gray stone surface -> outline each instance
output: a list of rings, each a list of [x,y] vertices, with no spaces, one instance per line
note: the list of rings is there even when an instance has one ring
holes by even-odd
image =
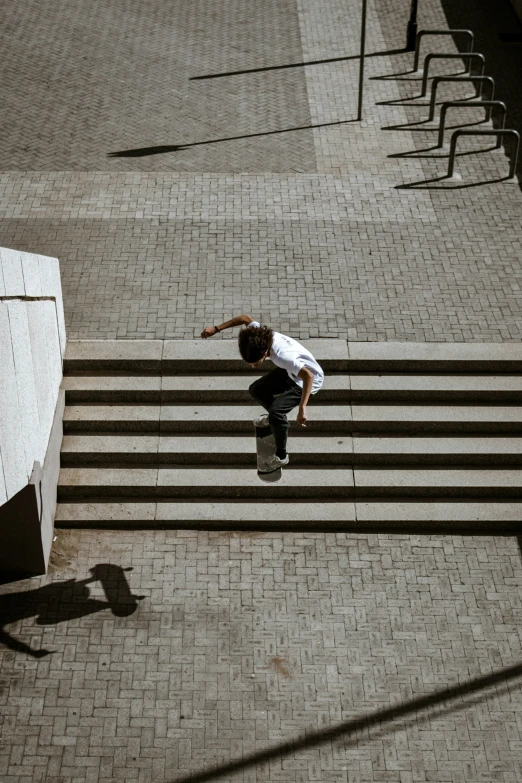
[[[354,404],[351,408],[354,431],[377,432],[385,428],[399,433],[409,432],[422,435],[442,433],[466,432],[473,434],[492,434],[514,435],[522,433],[522,406],[484,406],[462,405],[457,406],[427,405],[398,405],[370,406]]]
[[[254,433],[249,436],[194,435],[160,436],[146,435],[65,435],[62,444],[62,465],[67,466],[80,466],[89,462],[107,463],[120,462],[147,462],[214,465],[225,463],[254,465],[256,452]],[[293,439],[291,445],[292,464],[345,464],[351,464],[353,451],[352,437],[344,435],[341,439],[337,436]]]
[[[158,432],[160,418],[160,406],[140,406],[136,405],[106,406],[101,405],[85,406],[74,406],[67,406],[64,415],[64,432],[80,429],[84,431],[107,430],[147,431]]]
[[[10,5],[2,33],[6,128],[0,184],[0,228],[3,245],[61,257],[70,337],[195,339],[203,327],[245,310],[297,338],[338,337],[355,341],[519,342],[520,195],[517,184],[479,182],[505,175],[505,154],[459,156],[460,183],[424,182],[443,175],[448,158],[428,157],[434,131],[381,129],[423,119],[426,106],[376,106],[377,102],[412,97],[419,86],[410,80],[366,79],[364,122],[186,148],[177,152],[138,158],[106,158],[109,150],[194,141],[354,118],[356,102],[357,60],[195,82],[189,76],[357,54],[360,3],[324,1],[240,6],[176,5],[106,3],[89,6],[30,2]],[[12,783],[102,783],[122,779],[145,783],[172,780],[359,717],[357,731],[239,771],[233,777],[245,781],[388,783],[519,782],[520,777],[520,679],[505,669],[520,663],[520,552],[514,537],[418,535],[416,519],[405,536],[381,534],[382,519],[372,535],[244,531],[60,531],[51,572],[45,579],[0,586],[0,597],[27,591],[13,601],[25,612],[6,626],[14,638],[51,652],[40,660],[10,647],[0,653],[0,775]],[[472,26],[495,74],[498,92],[515,118],[520,102],[519,49],[498,42],[500,4],[438,0],[419,4],[419,27]],[[368,54],[402,48],[409,4],[388,0],[369,4]],[[106,562],[125,568],[131,591],[143,597],[133,615],[115,616],[106,604],[85,604],[86,599],[108,600],[100,582],[62,583],[93,578],[90,569]],[[232,503],[220,525],[252,527],[252,517],[278,512],[289,527],[313,525],[308,504]],[[411,68],[411,54],[388,54],[367,58],[367,77],[389,75]],[[354,504],[321,503],[328,525],[354,523]],[[216,523],[215,504],[184,506],[187,527]],[[457,699],[418,708],[413,701],[459,683],[469,690]],[[402,722],[365,720],[392,705],[406,705]],[[128,510],[98,510],[101,520],[120,515],[128,527]],[[499,678],[488,685],[481,678],[492,673]]]
[[[374,375],[362,375],[352,374],[350,378],[351,400],[355,402],[374,401],[417,401],[486,402],[522,401],[522,375],[452,375],[447,373],[439,375],[394,375],[390,374]]]
[[[520,775],[520,627],[521,601],[516,588],[522,577],[522,564],[516,538],[291,532],[94,531],[59,531],[50,574],[44,578],[0,585],[2,608],[20,607],[24,617],[6,625],[14,640],[50,652],[40,659],[4,646],[0,655],[1,677],[2,777],[17,783],[63,779],[77,782],[133,779],[144,783],[180,779],[271,748],[276,755],[265,763],[247,764],[233,776],[239,780],[261,781],[274,776],[288,783],[330,779],[368,783],[453,783],[465,779],[513,783]],[[140,597],[136,607],[115,606],[113,614],[102,584],[90,570],[110,561],[121,568],[130,593]],[[308,745],[283,756],[276,753],[282,743],[345,724],[337,740]],[[399,723],[385,717],[373,726],[368,720],[395,705],[405,708]],[[444,700],[444,690],[459,684],[465,689],[459,697]],[[243,504],[244,519],[260,512],[260,504]],[[299,509],[305,522],[310,518],[306,504]],[[85,604],[85,589],[98,604]],[[418,699],[432,696],[432,703],[418,704]]]
[[[110,526],[111,522],[121,525],[127,524],[131,527],[138,523],[142,527],[153,525],[156,514],[156,503],[142,503],[138,502],[128,503],[59,503],[55,521],[58,528],[68,527],[72,528],[78,525],[82,527]]]
[[[372,365],[384,370],[414,369],[420,371],[423,365],[430,369],[453,370],[458,366],[460,370],[489,369],[490,371],[516,369],[522,358],[522,346],[518,344],[465,344],[451,343],[446,345],[442,343],[407,343],[387,342],[362,343],[348,342],[351,369],[368,368]]]
[[[421,126],[427,110],[415,77],[392,77],[411,68],[412,53],[403,53],[407,9],[397,0],[368,4],[368,55],[366,66],[364,121],[356,124],[357,59],[194,81],[193,76],[356,56],[358,45],[358,3],[327,0],[227,10],[213,18],[201,3],[182,8],[179,26],[164,25],[163,2],[137,16],[126,5],[101,2],[97,31],[83,8],[66,9],[56,26],[57,8],[47,3],[41,13],[32,13],[32,0],[9,11],[8,23],[18,34],[4,42],[4,105],[13,118],[4,135],[0,209],[2,244],[60,257],[70,337],[196,338],[203,327],[245,310],[298,338],[341,337],[356,341],[386,340],[502,343],[520,338],[520,302],[513,280],[518,276],[520,186],[500,181],[509,164],[505,154],[478,154],[482,141],[466,140],[457,162],[463,181],[445,182],[447,156],[432,150],[435,132]],[[419,24],[428,28],[472,26],[513,122],[520,104],[518,48],[498,42],[502,7],[437,0],[420,10]],[[110,151],[170,144],[184,148],[144,157],[107,158]],[[36,59],[20,68],[10,58],[25,42]],[[307,129],[206,144],[191,144],[295,127]],[[441,100],[463,95],[450,86],[440,93]],[[455,113],[454,123],[469,122],[469,114]],[[437,72],[455,71],[453,64],[439,64]],[[433,38],[424,51],[438,49],[440,41]],[[456,52],[455,43],[448,37],[443,46]]]
[[[354,468],[354,480],[357,496],[368,495],[375,497],[386,495],[394,496],[415,497],[423,496],[481,498],[487,497],[493,500],[511,498],[519,498],[522,494],[522,471],[514,469],[498,469],[478,470],[461,468],[445,469],[374,469]]]
[[[106,375],[82,375],[78,376],[64,376],[62,386],[66,393],[67,401],[80,403],[85,402],[161,402],[161,391],[162,379],[158,376],[133,376],[127,377],[119,375],[114,376]]]
[[[509,522],[520,523],[522,519],[522,503],[499,503],[477,502],[456,503],[446,502],[428,503],[416,502],[408,503],[356,502],[357,520],[361,522],[417,522],[421,523],[434,521],[447,522],[452,520],[458,522]],[[474,528],[470,527],[470,533]]]
[[[408,464],[413,466],[421,462],[426,465],[435,466],[445,466],[450,465],[463,466],[480,465],[486,468],[507,464],[518,465],[522,463],[522,438],[512,437],[412,437],[356,437],[353,440],[354,463],[359,465],[379,463],[383,465],[391,461],[395,464]]]
[[[65,367],[71,370],[92,369],[106,369],[108,365],[122,369],[132,367],[136,369],[159,370],[163,347],[163,343],[159,341],[135,340],[68,340],[64,363]]]

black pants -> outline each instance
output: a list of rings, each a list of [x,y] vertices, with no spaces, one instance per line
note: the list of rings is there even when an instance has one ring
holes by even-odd
[[[252,398],[264,407],[268,412],[269,425],[274,436],[277,450],[286,450],[288,430],[290,426],[286,415],[295,407],[300,404],[302,393],[302,388],[292,380],[284,369],[276,368],[251,384],[249,391]]]

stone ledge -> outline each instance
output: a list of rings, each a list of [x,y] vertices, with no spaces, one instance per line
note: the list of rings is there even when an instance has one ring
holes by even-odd
[[[445,343],[354,342],[333,338],[316,338],[301,341],[327,369],[341,371],[411,371],[415,370],[434,371],[458,370],[473,371],[520,371],[522,367],[522,343]],[[243,368],[245,364],[239,356],[235,338],[203,340],[68,340],[64,367],[69,371],[88,369],[130,369],[183,371],[187,372],[200,369],[231,371]]]

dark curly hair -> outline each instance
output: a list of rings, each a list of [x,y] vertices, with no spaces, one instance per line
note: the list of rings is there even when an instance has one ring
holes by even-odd
[[[241,330],[238,337],[238,344],[240,353],[243,359],[250,364],[255,363],[261,359],[264,354],[270,351],[273,340],[273,330],[269,327],[263,325],[258,327],[249,327]]]

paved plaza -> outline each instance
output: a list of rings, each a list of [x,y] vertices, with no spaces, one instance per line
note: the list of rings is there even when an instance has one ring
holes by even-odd
[[[68,338],[194,339],[202,328],[244,312],[300,339],[333,337],[357,341],[519,342],[521,333],[520,253],[522,196],[518,181],[506,179],[512,149],[472,153],[489,142],[463,139],[456,180],[445,180],[448,150],[435,148],[436,130],[425,127],[428,108],[404,45],[410,0],[369,0],[364,122],[356,123],[360,0],[226,0],[218,5],[198,0],[97,0],[94,4],[25,0],[7,6],[2,29],[2,144],[0,148],[0,245],[60,258]],[[5,577],[0,587],[0,774],[1,783],[78,783],[204,781],[307,783],[519,783],[522,778],[522,542],[514,537],[240,532],[61,530],[55,542],[48,575],[23,581]],[[508,113],[508,125],[522,130],[521,46],[502,42],[501,33],[519,28],[507,1],[419,0],[419,28],[471,28]],[[471,91],[446,85],[444,99],[468,96]],[[452,61],[434,65],[433,74],[459,71]],[[469,113],[455,111],[449,126],[470,120]]]

